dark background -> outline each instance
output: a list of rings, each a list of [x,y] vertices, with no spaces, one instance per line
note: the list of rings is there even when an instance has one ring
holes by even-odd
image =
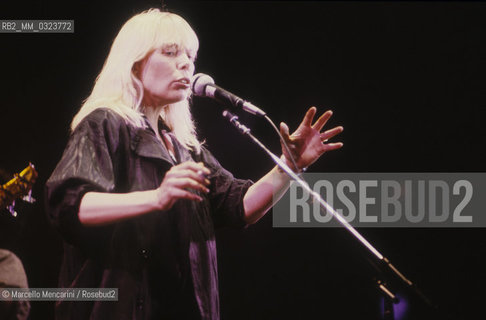
[[[486,2],[316,2],[204,1],[196,2],[167,0],[168,9],[185,17],[197,32],[201,42],[196,71],[211,74],[217,83],[262,107],[276,122],[285,121],[294,130],[308,107],[315,104],[321,113],[327,109],[335,110],[329,126],[342,125],[346,128],[339,140],[345,143],[341,150],[324,155],[310,170],[314,172],[484,172],[485,157],[483,115],[485,106]],[[127,19],[141,10],[160,6],[160,1],[92,2],[47,0],[0,4],[0,19],[75,19],[75,34],[0,34],[0,122],[2,183],[33,161],[40,175],[33,192],[38,201],[35,205],[18,204],[19,218],[12,219],[6,210],[0,211],[0,247],[12,249],[23,261],[31,287],[56,287],[63,241],[48,224],[43,206],[43,185],[59,160],[68,137],[70,121],[88,95],[118,30]],[[375,275],[359,245],[343,229],[274,229],[270,213],[258,223],[243,231],[223,230],[218,235],[222,319],[379,319],[381,298],[372,280]],[[387,256],[437,304],[456,319],[484,319],[486,296],[486,235],[484,229],[389,229],[360,229],[379,250]],[[237,176],[256,180],[272,167],[271,160],[220,118],[219,109],[211,102],[196,97],[193,110],[200,134],[223,165]],[[278,153],[278,139],[263,121],[244,115],[240,116],[265,143]],[[423,305],[404,293],[409,306],[408,319],[441,319],[445,317],[427,315]],[[30,319],[52,319],[53,303],[33,302]]]

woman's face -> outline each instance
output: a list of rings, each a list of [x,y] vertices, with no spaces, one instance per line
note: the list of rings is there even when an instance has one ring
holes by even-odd
[[[139,67],[139,76],[144,88],[144,99],[143,103],[147,106],[163,106],[186,99],[190,92],[190,81],[194,71],[194,58],[188,50],[175,44],[166,44],[150,53],[141,63]]]

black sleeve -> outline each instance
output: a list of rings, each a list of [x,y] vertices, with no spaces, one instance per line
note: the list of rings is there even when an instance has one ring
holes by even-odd
[[[215,227],[229,226],[239,228],[243,227],[247,225],[244,219],[244,211],[243,200],[248,188],[254,183],[250,180],[246,180],[236,179],[230,172],[223,168],[220,164],[208,150],[203,148],[201,152],[201,159],[212,172],[208,177],[211,183],[209,196],[211,205],[211,211]]]
[[[80,223],[78,215],[81,199],[88,191],[105,192],[113,192],[115,185],[112,157],[118,143],[117,126],[121,122],[114,113],[105,109],[98,109],[86,117],[76,128],[72,134],[60,161],[46,184],[46,206],[49,220],[56,227],[67,242],[78,247],[86,252],[92,252],[98,250],[102,250],[110,236],[112,227],[86,227]]]

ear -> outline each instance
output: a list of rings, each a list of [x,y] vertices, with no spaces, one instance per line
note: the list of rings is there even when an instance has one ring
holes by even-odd
[[[132,71],[138,78],[140,73],[141,67],[141,63],[142,65],[141,61],[138,61],[134,63],[132,67]]]

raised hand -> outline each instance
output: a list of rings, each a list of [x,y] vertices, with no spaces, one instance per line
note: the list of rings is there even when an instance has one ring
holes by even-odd
[[[290,136],[288,127],[283,121],[280,125],[280,131],[284,139],[287,143],[296,163],[298,168],[294,168],[285,148],[282,147],[283,155],[288,166],[298,172],[309,166],[317,160],[325,152],[341,148],[344,144],[340,142],[334,143],[327,143],[328,140],[343,131],[343,127],[340,126],[321,132],[326,123],[332,115],[332,111],[327,111],[322,115],[318,119],[314,124],[312,124],[316,111],[316,107],[311,107],[307,112],[302,122],[297,129]]]

